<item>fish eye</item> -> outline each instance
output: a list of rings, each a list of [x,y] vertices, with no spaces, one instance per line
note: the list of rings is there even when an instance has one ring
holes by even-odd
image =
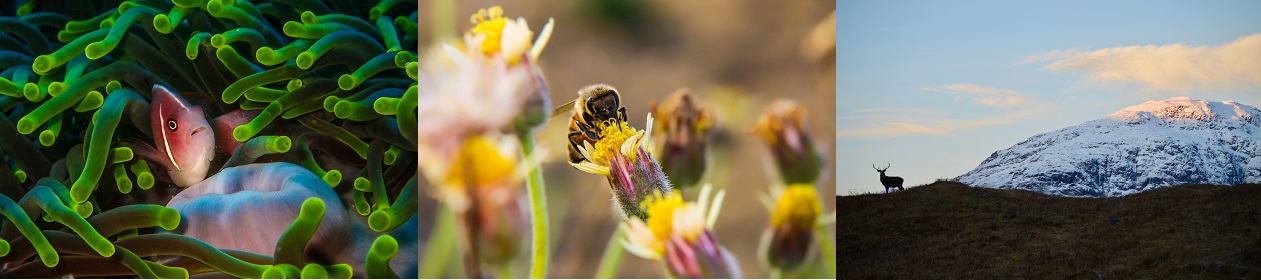
[[[169,120],[167,123],[168,129],[172,131],[175,131],[177,128],[177,123],[173,120]]]

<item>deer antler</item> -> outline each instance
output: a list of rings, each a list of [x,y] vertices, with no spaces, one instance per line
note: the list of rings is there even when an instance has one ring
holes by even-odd
[[[887,166],[886,167],[882,169],[877,167],[873,164],[873,169],[877,170],[882,172],[888,169],[891,165],[892,164],[887,164]]]

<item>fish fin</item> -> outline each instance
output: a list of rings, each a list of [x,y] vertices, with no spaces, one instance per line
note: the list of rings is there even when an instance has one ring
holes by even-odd
[[[210,122],[215,134],[216,142],[216,151],[223,153],[234,154],[237,148],[243,144],[236,140],[233,135],[233,130],[239,126],[247,123],[254,119],[259,113],[259,111],[249,111],[237,109],[215,118]]]
[[[136,156],[149,162],[159,165],[165,170],[174,170],[175,168],[163,152],[151,145],[132,138],[127,138],[122,140],[121,145],[130,148]]]

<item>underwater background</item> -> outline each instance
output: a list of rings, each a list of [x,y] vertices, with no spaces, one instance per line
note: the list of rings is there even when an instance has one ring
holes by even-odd
[[[415,1],[351,1],[141,0],[137,1],[0,1],[0,172],[0,278],[141,277],[345,278],[350,277],[392,278],[417,276],[416,52],[418,28]]]

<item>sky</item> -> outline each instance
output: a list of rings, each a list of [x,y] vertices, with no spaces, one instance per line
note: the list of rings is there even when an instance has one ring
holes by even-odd
[[[951,179],[973,169],[993,153],[1036,135],[1100,118],[1143,101],[1182,96],[1213,101],[1231,100],[1261,108],[1261,1],[1045,1],[1039,4],[1020,1],[841,1],[837,2],[837,151],[836,170],[838,195],[884,192],[873,166],[890,165],[887,175],[904,177],[906,188],[926,184],[939,179]]]

